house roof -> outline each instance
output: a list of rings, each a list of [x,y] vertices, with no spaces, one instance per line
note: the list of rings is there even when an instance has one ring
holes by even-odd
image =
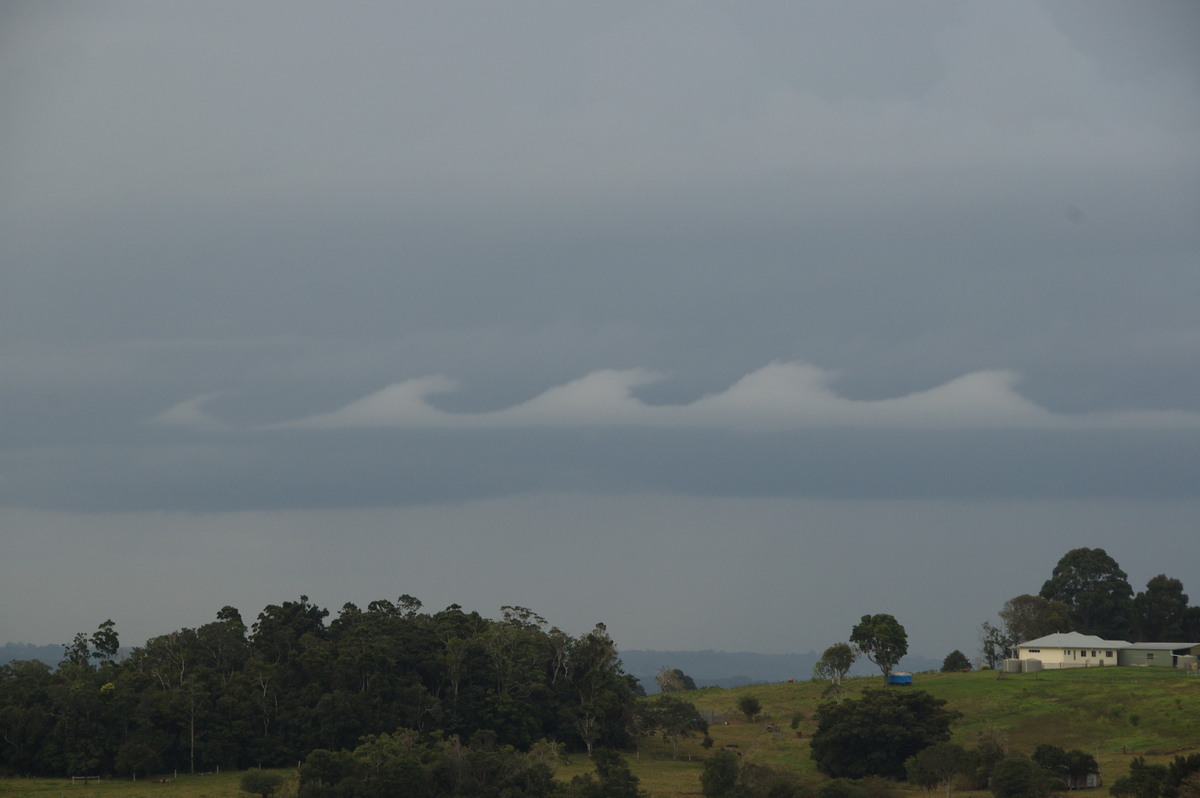
[[[1101,648],[1112,649],[1130,647],[1130,643],[1126,641],[1118,641],[1106,640],[1094,635],[1086,635],[1076,632],[1056,633],[1018,644],[1017,648]]]
[[[1147,650],[1170,650],[1174,651],[1182,649],[1190,649],[1200,645],[1200,643],[1192,642],[1141,642],[1128,644],[1126,649]]]

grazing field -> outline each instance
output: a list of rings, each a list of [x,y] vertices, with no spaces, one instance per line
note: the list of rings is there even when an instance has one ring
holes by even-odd
[[[162,779],[108,779],[100,781],[74,782],[70,779],[0,779],[0,798],[248,798],[248,793],[239,791],[239,783],[243,772],[231,772],[212,775],[170,775]],[[288,781],[277,795],[283,798],[295,797],[297,784],[294,770],[278,770]]]
[[[978,733],[986,729],[1004,734],[1011,752],[1031,753],[1040,742],[1084,750],[1098,759],[1106,786],[1127,773],[1130,758],[1143,755],[1153,763],[1200,751],[1200,677],[1180,670],[1115,667],[1003,675],[993,671],[947,674],[916,674],[912,689],[924,689],[964,715],[954,726],[954,741],[973,749]],[[709,688],[683,694],[700,709],[712,713],[712,750],[702,748],[700,737],[685,739],[675,760],[670,746],[658,739],[643,740],[639,751],[628,753],[628,763],[652,798],[696,798],[701,795],[699,778],[704,757],[726,746],[735,746],[747,761],[772,764],[789,770],[814,786],[823,779],[809,758],[808,741],[816,727],[815,711],[822,699],[823,683],[801,682],[725,689]],[[247,795],[238,791],[239,772],[211,776],[181,776],[166,783],[117,780],[74,785],[69,779],[0,779],[0,798],[43,798],[69,796],[76,798],[231,798]],[[577,753],[558,768],[557,778],[564,781],[592,769],[588,758]],[[737,708],[738,698],[749,694],[761,701],[762,713],[748,722]],[[848,699],[868,688],[882,688],[878,676],[847,679]],[[280,794],[284,798],[296,795],[295,772],[278,771],[291,779]],[[1095,796],[1107,795],[1106,787],[1092,792]],[[969,798],[973,793],[957,792],[958,798]],[[895,791],[910,791],[899,784]]]
[[[997,671],[916,674],[913,686],[886,689],[921,689],[947,701],[947,706],[964,714],[953,728],[953,741],[974,749],[978,733],[986,729],[1000,732],[1007,738],[1009,751],[1029,754],[1042,742],[1068,749],[1078,748],[1094,755],[1101,766],[1105,785],[1126,774],[1131,757],[1144,756],[1153,763],[1200,751],[1200,677],[1182,670],[1112,667],[999,675]],[[816,709],[822,701],[822,683],[799,682],[724,689],[710,688],[686,694],[699,708],[715,713],[711,731],[715,749],[734,743],[746,760],[779,765],[816,785],[822,778],[809,758],[808,741],[816,727]],[[752,694],[762,704],[762,715],[754,722],[747,722],[737,708],[739,697]],[[847,698],[857,697],[865,688],[882,688],[879,676],[846,679]],[[693,739],[684,748],[698,759],[706,753]],[[643,765],[648,776],[656,768],[645,760],[652,747],[643,744]],[[655,793],[655,798],[689,795],[683,790]],[[670,756],[668,748],[655,746],[653,757]],[[792,719],[799,715],[798,736],[791,728]]]

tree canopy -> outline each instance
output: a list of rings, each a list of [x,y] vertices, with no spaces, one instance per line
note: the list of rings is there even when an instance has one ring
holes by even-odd
[[[1138,639],[1146,642],[1179,641],[1188,640],[1189,625],[1188,620],[1188,596],[1184,593],[1181,581],[1160,574],[1147,581],[1146,590],[1138,593],[1133,599],[1134,626]]]
[[[276,792],[284,783],[284,778],[278,774],[260,770],[248,770],[240,780],[240,789],[245,792],[251,793],[262,798],[268,798]]]
[[[1028,757],[1020,754],[1012,754],[998,762],[991,776],[991,791],[996,798],[1045,798],[1052,792],[1063,785],[1056,775],[1045,769]]]
[[[946,656],[941,667],[941,672],[955,672],[969,670],[971,669],[971,664],[967,657],[960,650],[955,650]]]
[[[826,688],[825,695],[840,701],[844,693],[842,682],[846,674],[856,661],[858,654],[848,643],[838,643],[826,649],[813,668],[813,680],[830,680],[830,685]]]
[[[660,693],[691,691],[697,689],[695,681],[680,669],[673,669],[663,666],[658,673],[655,678]]]
[[[863,615],[860,621],[853,628],[849,639],[865,657],[881,669],[885,681],[894,668],[907,652],[907,635],[903,626],[890,614]]]
[[[971,760],[965,749],[958,744],[941,741],[920,751],[905,762],[906,775],[909,781],[929,791],[943,785],[949,798],[954,780],[969,767]]]
[[[1063,601],[1046,599],[1041,596],[1022,594],[1006,601],[998,614],[1009,636],[1017,644],[1055,633],[1071,631],[1070,609]]]
[[[1054,567],[1051,578],[1044,583],[1039,594],[1045,600],[1062,602],[1068,609],[1070,623],[1074,631],[1110,639],[1125,639],[1132,636],[1133,592],[1127,580],[1127,575],[1103,549],[1079,548],[1067,552]]]
[[[931,745],[949,740],[951,725],[961,714],[944,708],[946,702],[920,690],[883,688],[866,690],[860,699],[822,705],[817,709],[818,727],[811,740],[811,756],[820,771],[832,777],[861,778],[874,775],[897,779],[905,779],[905,761]]]
[[[483,730],[494,736],[497,745],[526,750],[545,737],[578,749],[627,746],[636,684],[623,670],[614,644],[602,625],[576,638],[548,625],[537,613],[522,607],[504,607],[498,620],[454,606],[428,614],[412,596],[370,602],[365,609],[347,603],[335,617],[303,596],[264,608],[249,630],[236,608],[223,607],[213,622],[153,637],[119,661],[116,625],[106,620],[93,635],[78,634],[66,648],[67,659],[56,669],[29,662],[0,665],[0,770],[33,774],[99,773],[120,775],[292,765],[312,751],[351,749],[364,737],[391,733],[401,726],[422,734],[468,740]]]
[[[634,709],[634,716],[640,733],[644,735],[661,734],[663,740],[672,745],[673,757],[677,757],[679,744],[683,738],[699,735],[707,739],[708,733],[708,725],[695,706],[690,702],[675,695],[662,695],[652,700],[639,702]]]

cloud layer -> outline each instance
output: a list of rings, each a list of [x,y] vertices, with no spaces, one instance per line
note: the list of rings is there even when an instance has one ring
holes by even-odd
[[[909,600],[912,617],[938,620],[934,655],[973,646],[974,626],[1018,590],[1007,575],[1073,546],[1134,539],[1148,576],[1162,571],[1194,527],[1200,479],[1200,47],[1200,4],[1183,0],[931,0],[810,3],[688,1],[359,3],[352,14],[319,0],[183,3],[107,0],[103,3],[7,2],[0,13],[0,553],[0,604],[37,629],[54,614],[60,641],[111,616],[121,625],[172,600],[211,613],[235,587],[270,580],[272,595],[244,597],[243,610],[303,592],[366,601],[429,580],[453,602],[564,608],[578,602],[580,622],[637,620],[648,644],[665,629],[693,629],[677,642],[721,647],[726,629],[747,630],[737,645],[770,647],[796,623],[795,606],[837,604],[851,617]],[[995,571],[1007,594],[976,590],[979,561],[1012,558]],[[819,649],[845,634],[840,623],[796,644]],[[950,575],[961,579],[950,591],[907,590]],[[579,598],[581,576],[595,580],[595,593]],[[945,623],[947,594],[963,617]],[[561,513],[537,512],[568,495]],[[827,502],[846,502],[844,523]]]
[[[1014,389],[1019,377],[1011,371],[987,370],[967,374],[938,386],[892,398],[864,400],[839,396],[830,386],[836,374],[802,362],[774,362],[743,377],[727,389],[683,404],[652,404],[636,396],[637,389],[666,379],[665,375],[644,369],[600,370],[548,390],[528,400],[506,408],[480,412],[451,412],[437,407],[430,399],[459,389],[456,382],[440,375],[401,381],[330,412],[267,425],[265,429],[322,429],[395,428],[399,429],[534,428],[611,426],[769,431],[787,431],[824,428],[945,429],[1136,427],[1200,427],[1200,413],[1136,411],[1080,414],[1056,414],[1028,400]],[[221,394],[206,394],[177,404],[150,420],[161,425],[214,429],[225,426],[204,407]]]

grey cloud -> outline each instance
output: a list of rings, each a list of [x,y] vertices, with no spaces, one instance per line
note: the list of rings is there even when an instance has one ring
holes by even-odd
[[[811,537],[838,536],[858,523],[889,528],[882,503],[921,544],[932,501],[955,505],[956,562],[1020,524],[1044,531],[1030,543],[1048,558],[1091,540],[1097,519],[1172,530],[1200,484],[1194,417],[1199,413],[1200,93],[1195,3],[1054,2],[654,3],[359,4],[353,11],[310,3],[7,3],[0,19],[0,500],[6,523],[28,524],[28,560],[15,560],[6,536],[0,587],[83,569],[75,553],[130,543],[120,524],[136,526],[147,563],[209,535],[220,559],[260,563],[293,540],[277,524],[315,528],[331,513],[349,540],[401,559],[409,547],[444,565],[450,550],[412,536],[390,549],[380,517],[422,520],[463,552],[498,504],[514,532],[505,542],[586,560],[601,530],[629,548],[646,527],[683,530],[712,515],[751,537],[747,546],[787,546],[781,516],[807,502],[845,501],[848,515],[808,514]],[[707,616],[661,610],[657,625],[701,631],[731,613],[718,589]],[[705,575],[712,563],[664,535],[649,548],[661,566],[681,551]],[[335,578],[354,582],[353,547],[345,545]],[[227,529],[254,514],[247,551]],[[920,583],[921,564],[908,562],[894,584]],[[419,390],[440,374],[458,387],[436,394]],[[564,500],[562,515],[513,510]],[[564,608],[577,597],[547,589]]]
[[[976,372],[929,389],[887,399],[859,400],[840,397],[829,388],[831,375],[807,364],[776,362],[750,373],[725,390],[682,405],[649,404],[635,395],[636,389],[664,377],[642,369],[597,371],[511,407],[475,413],[447,412],[430,403],[431,398],[457,389],[454,381],[434,376],[399,382],[330,412],[270,425],[283,429],[546,427],[578,426],[681,427],[775,430],[829,427],[946,429],[1013,428],[1160,427],[1200,428],[1200,414],[1156,411],[1055,415],[1023,398],[1014,389],[1016,375],[1004,372]],[[180,403],[155,416],[150,423],[205,429],[222,425],[204,406],[221,394],[206,394]]]
[[[1196,433],[1176,430],[1050,431],[1045,430],[949,431],[821,431],[758,434],[678,430],[578,430],[570,432],[522,429],[429,431],[327,430],[264,432],[195,442],[191,433],[172,439],[136,443],[10,450],[0,460],[6,478],[0,485],[0,505],[81,511],[182,510],[201,512],[262,509],[412,506],[541,493],[579,492],[628,497],[647,491],[710,497],[827,497],[860,500],[923,498],[974,500],[985,498],[1185,498],[1193,495],[1200,473]]]
[[[1195,588],[1162,552],[1184,552],[1194,545],[1196,501],[1043,500],[966,502],[907,498],[893,501],[771,500],[642,495],[618,498],[580,494],[542,495],[409,508],[200,514],[153,512],[94,515],[0,510],[7,533],[0,596],[7,607],[25,606],[30,595],[39,595],[39,622],[13,612],[5,627],[14,638],[65,641],[111,617],[125,642],[136,643],[182,626],[197,627],[229,603],[250,617],[265,606],[305,594],[329,609],[410,592],[434,611],[454,602],[493,615],[506,603],[532,607],[574,635],[603,620],[623,648],[816,651],[844,637],[863,612],[892,611],[910,632],[910,650],[939,658],[955,648],[973,654],[978,626],[1014,594],[1036,591],[1062,553],[1080,545],[1105,547],[1139,587],[1163,569]],[[1153,545],[1132,532],[1153,528]],[[59,552],[48,564],[44,553],[47,543]]]

